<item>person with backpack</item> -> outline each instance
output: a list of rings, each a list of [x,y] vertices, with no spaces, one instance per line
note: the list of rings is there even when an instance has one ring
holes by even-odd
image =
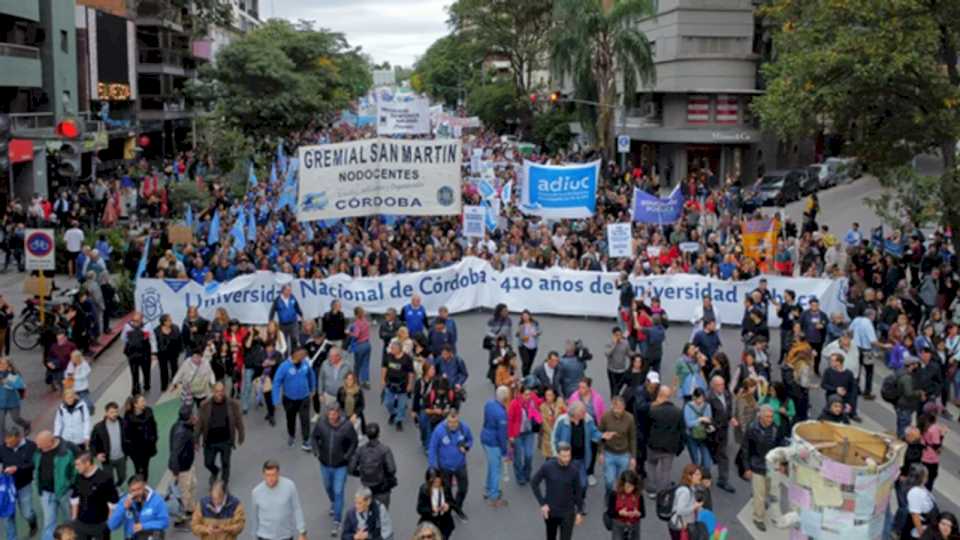
[[[898,437],[902,439],[905,433],[905,429],[912,423],[913,416],[919,409],[920,403],[926,399],[926,394],[922,388],[918,386],[917,373],[919,366],[919,359],[909,355],[905,360],[904,368],[893,374],[889,375],[882,381],[881,390],[881,397],[886,401],[894,405],[896,413],[896,432]]]
[[[152,409],[148,406],[145,397],[141,395],[132,395],[126,402],[123,423],[123,440],[122,445],[124,452],[131,460],[134,466],[135,474],[141,476],[145,482],[148,477],[149,462],[157,453],[158,430],[157,425]]]
[[[647,486],[649,494],[655,494],[668,487],[674,458],[682,452],[685,427],[683,413],[671,400],[673,391],[669,386],[661,385],[658,390],[656,398],[650,406],[650,432],[647,445],[649,450],[647,459],[653,468],[653,473]]]
[[[352,423],[342,416],[339,406],[334,403],[327,406],[326,414],[316,423],[311,437],[313,453],[319,459],[324,488],[332,506],[331,514],[333,518],[333,536],[339,536],[344,504],[344,493],[347,477],[348,466],[357,448],[358,440]]]
[[[769,451],[779,446],[780,440],[779,431],[774,422],[774,408],[768,405],[762,405],[756,419],[746,431],[746,458],[748,467],[745,476],[751,483],[753,502],[753,520],[756,527],[762,532],[766,532],[766,502],[770,487],[767,472],[766,456]]]
[[[672,540],[680,540],[684,532],[697,521],[697,514],[704,505],[702,494],[698,493],[703,479],[702,469],[695,464],[687,464],[683,469],[679,485],[657,496],[658,516],[660,515],[661,506],[666,506],[667,494],[672,493],[672,503],[668,525],[668,530]]]
[[[86,403],[78,398],[73,389],[65,389],[63,393],[63,400],[55,413],[54,426],[54,435],[80,448],[86,448],[89,443],[91,431],[91,424],[90,413]]]
[[[356,450],[351,457],[348,468],[351,475],[359,477],[361,484],[370,490],[374,499],[389,509],[392,488],[397,486],[396,474],[397,470],[393,454],[390,448],[379,441],[380,428],[378,423],[372,422],[366,426],[365,434],[368,442]]]
[[[180,510],[179,515],[174,516],[174,524],[179,527],[192,515],[194,498],[195,478],[193,471],[195,456],[195,432],[192,414],[192,406],[184,404],[180,408],[177,421],[172,425],[169,434],[169,448],[168,469],[173,477],[171,485],[171,496],[177,496]]]
[[[156,341],[153,331],[144,325],[142,313],[135,311],[122,331],[123,352],[128,362],[131,374],[132,387],[131,394],[138,394],[145,392],[149,392],[151,379],[151,359],[156,356],[157,348]],[[141,374],[143,383],[141,388]]]

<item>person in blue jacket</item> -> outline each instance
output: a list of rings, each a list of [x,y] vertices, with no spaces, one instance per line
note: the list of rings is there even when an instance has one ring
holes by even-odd
[[[288,446],[293,447],[295,440],[296,420],[299,415],[302,440],[301,449],[308,452],[312,450],[309,440],[310,432],[310,403],[311,395],[316,391],[317,377],[309,362],[305,362],[306,350],[301,347],[295,350],[292,356],[280,364],[273,378],[273,386],[272,397],[275,406],[282,402],[286,417],[286,423],[288,435]]]
[[[557,451],[557,445],[562,442],[570,445],[574,464],[579,469],[581,486],[588,486],[587,468],[591,460],[593,451],[592,443],[599,443],[604,437],[608,438],[614,434],[608,436],[599,431],[593,418],[588,414],[582,402],[575,402],[570,404],[568,412],[558,417],[552,434],[551,445],[555,456]],[[575,432],[578,436],[574,436]]]
[[[490,506],[495,508],[506,506],[506,501],[501,499],[500,481],[502,474],[501,466],[503,459],[507,457],[508,449],[507,422],[507,404],[510,399],[511,393],[509,387],[501,386],[496,389],[496,398],[488,400],[484,405],[483,426],[481,433],[481,443],[485,451],[487,459],[487,471],[484,497]]]
[[[453,347],[445,344],[442,348],[440,357],[434,359],[434,364],[437,370],[437,376],[447,379],[454,390],[460,390],[465,384],[468,377],[468,373],[465,363],[461,357],[455,355]]]
[[[400,319],[406,326],[411,337],[415,339],[419,335],[426,335],[426,331],[429,326],[429,322],[426,310],[421,303],[421,297],[415,294],[411,298],[411,302],[402,308],[400,314]]]
[[[162,537],[169,525],[169,517],[167,507],[163,497],[150,488],[142,476],[136,475],[130,479],[128,486],[128,493],[124,495],[113,509],[107,523],[111,532],[123,526],[124,538],[131,539],[137,536],[144,536],[148,533],[157,533],[157,537]]]
[[[462,521],[467,521],[467,517],[463,511],[463,503],[466,497],[469,485],[466,464],[466,456],[473,444],[473,437],[469,427],[460,419],[458,411],[454,409],[449,412],[445,421],[437,425],[432,434],[428,447],[428,463],[430,468],[439,471],[444,477],[446,484],[450,485],[452,477],[456,479],[457,485],[457,492],[452,505],[453,511]]]
[[[298,340],[300,335],[299,322],[303,317],[302,311],[296,299],[292,294],[292,289],[290,285],[284,285],[279,296],[275,299],[268,316],[268,320],[273,320],[276,316],[281,331],[284,335],[290,348],[295,347],[299,344]]]

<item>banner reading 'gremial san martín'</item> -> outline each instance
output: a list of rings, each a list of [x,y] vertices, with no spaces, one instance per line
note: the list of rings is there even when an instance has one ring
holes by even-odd
[[[461,211],[460,171],[461,161],[461,142],[455,139],[417,140],[398,140],[378,138],[342,143],[301,147],[299,151],[299,172],[298,221],[306,221],[385,214],[390,215],[459,215]]]

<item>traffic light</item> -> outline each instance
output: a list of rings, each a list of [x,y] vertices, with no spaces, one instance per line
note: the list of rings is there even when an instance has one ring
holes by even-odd
[[[58,159],[59,165],[57,171],[61,177],[72,179],[80,176],[82,164],[82,148],[80,142],[70,141],[66,141],[60,146]]]
[[[0,114],[0,176],[4,176],[10,166],[9,155],[9,145],[12,138],[12,127],[10,121],[10,117],[6,114]]]
[[[79,137],[80,133],[80,129],[78,123],[74,120],[68,119],[60,122],[55,126],[55,131],[58,136],[65,138],[74,139]]]

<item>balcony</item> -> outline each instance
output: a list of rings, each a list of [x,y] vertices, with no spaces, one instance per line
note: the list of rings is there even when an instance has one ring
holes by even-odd
[[[647,103],[641,107],[627,109],[625,123],[623,123],[622,113],[618,110],[616,121],[618,127],[623,126],[627,128],[641,129],[662,127],[663,123],[661,106],[657,106],[653,103]]]
[[[138,52],[139,63],[138,68],[138,73],[149,74],[163,74],[183,77],[192,76],[195,65],[192,58],[186,53],[176,50],[156,48],[145,48],[141,47]]]
[[[180,33],[184,32],[183,23],[183,15],[181,11],[165,1],[161,0],[146,0],[139,5],[137,9],[137,17],[136,22],[137,26],[151,26],[162,27],[170,29]]]
[[[0,86],[42,88],[42,66],[39,49],[35,47],[6,43],[0,43],[0,72],[4,75],[0,80]]]

